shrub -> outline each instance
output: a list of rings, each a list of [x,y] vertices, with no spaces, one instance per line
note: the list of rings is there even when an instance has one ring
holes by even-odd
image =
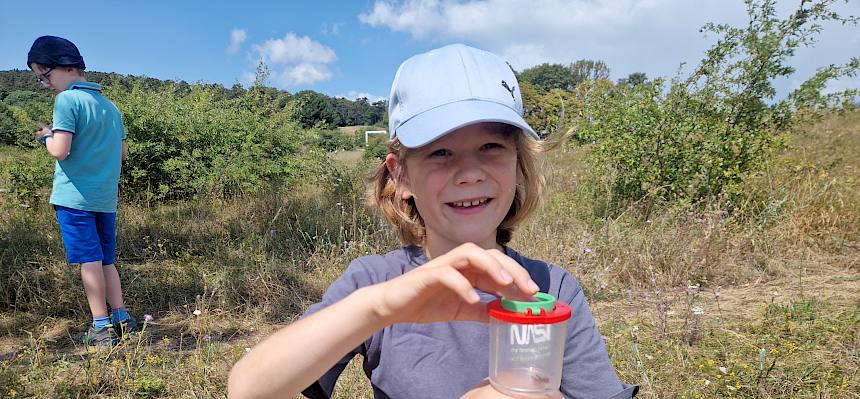
[[[42,149],[16,151],[10,158],[0,159],[0,179],[8,193],[14,196],[16,204],[31,206],[38,202],[43,194],[45,188],[50,186],[53,180],[54,164],[53,159]]]
[[[355,135],[348,135],[336,130],[322,130],[319,134],[318,138],[315,144],[322,149],[327,151],[346,150],[353,150],[356,146],[356,142]]]
[[[387,147],[387,142],[383,140],[372,140],[367,145],[363,154],[363,158],[366,160],[373,159],[384,159],[388,152]]]
[[[146,91],[136,84],[130,91],[112,88],[107,91],[123,113],[129,144],[129,157],[124,166],[121,185],[126,193],[135,198],[150,199],[174,199],[209,194],[218,196],[257,192],[272,184],[288,184],[319,169],[325,156],[312,150],[299,154],[302,147],[302,130],[285,112],[271,113],[266,109],[248,106],[250,100],[244,98],[215,100],[212,89],[193,84],[189,93],[182,93],[174,86]],[[254,91],[248,91],[245,95],[254,96]]]
[[[47,123],[51,120],[52,100],[48,93],[15,90],[9,93],[0,103],[0,144],[13,145],[28,147],[35,147],[39,144],[35,139],[35,133],[38,122]]]
[[[596,143],[592,160],[602,186],[600,195],[608,198],[610,213],[636,205],[647,215],[657,202],[684,206],[705,201],[724,200],[733,203],[742,195],[741,182],[762,170],[772,149],[782,146],[782,133],[790,131],[798,121],[797,108],[821,104],[819,92],[828,79],[854,74],[859,63],[855,60],[843,67],[829,67],[819,72],[796,93],[778,101],[772,83],[775,79],[789,76],[795,71],[786,63],[799,47],[812,45],[822,23],[830,20],[855,23],[855,19],[841,17],[830,9],[832,1],[802,2],[799,8],[786,19],[777,18],[773,0],[747,1],[750,24],[743,29],[709,23],[704,29],[721,36],[688,78],[677,77],[668,82],[662,79],[634,86],[624,85],[605,87],[587,81],[576,88],[584,95],[583,110],[575,120],[578,139]]]

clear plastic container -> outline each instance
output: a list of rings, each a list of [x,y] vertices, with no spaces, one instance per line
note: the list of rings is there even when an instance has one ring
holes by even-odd
[[[500,391],[522,396],[539,395],[558,390],[560,386],[567,327],[567,321],[571,315],[571,310],[566,304],[557,302],[550,294],[539,294],[535,296],[536,302],[521,302],[498,300],[492,302],[487,306],[490,317],[490,333],[489,378],[492,385]]]

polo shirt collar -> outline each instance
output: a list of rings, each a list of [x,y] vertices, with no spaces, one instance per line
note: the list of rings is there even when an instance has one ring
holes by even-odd
[[[68,86],[67,90],[79,89],[83,89],[101,91],[101,85],[97,83],[93,82],[83,81],[79,81],[77,82],[73,82]]]

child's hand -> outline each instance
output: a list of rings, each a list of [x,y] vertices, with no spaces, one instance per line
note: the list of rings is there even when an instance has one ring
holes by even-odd
[[[557,390],[541,394],[533,394],[529,395],[525,394],[520,395],[504,393],[497,390],[490,384],[488,379],[485,379],[475,387],[459,398],[462,399],[563,399],[562,394]]]
[[[37,128],[38,126],[38,130],[36,132],[36,136],[37,140],[42,138],[44,136],[52,133],[51,127],[42,123],[38,123]]]
[[[389,323],[410,322],[424,323],[455,320],[487,321],[486,307],[485,303],[480,303],[476,288],[513,299],[527,300],[538,291],[538,287],[530,278],[526,270],[508,256],[497,250],[486,250],[468,242],[404,275],[376,286],[378,301],[375,305],[375,311],[378,316]]]

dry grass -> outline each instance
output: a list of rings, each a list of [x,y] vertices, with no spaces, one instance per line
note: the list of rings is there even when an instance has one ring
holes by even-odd
[[[791,148],[776,156],[766,172],[749,180],[749,200],[731,213],[716,205],[694,211],[663,211],[644,221],[626,213],[614,218],[596,218],[581,147],[558,150],[547,157],[548,196],[543,208],[515,236],[513,244],[520,252],[565,266],[582,281],[621,377],[644,386],[640,397],[859,398],[860,386],[860,177],[860,112],[829,117],[790,138]],[[24,210],[7,194],[0,194],[4,214],[0,218],[0,293],[0,396],[67,397],[223,397],[228,368],[255,342],[295,316],[314,301],[351,260],[363,254],[383,252],[396,245],[395,237],[361,203],[361,172],[367,165],[333,165],[331,175],[303,187],[284,189],[254,198],[212,199],[151,206],[123,204],[119,217],[119,256],[128,305],[137,315],[152,314],[155,320],[140,337],[108,353],[89,354],[73,344],[72,335],[83,329],[87,314],[78,275],[65,265],[53,215],[45,203]],[[359,365],[354,361],[338,384],[338,398],[371,396]],[[15,152],[3,150],[0,155],[11,160]]]

